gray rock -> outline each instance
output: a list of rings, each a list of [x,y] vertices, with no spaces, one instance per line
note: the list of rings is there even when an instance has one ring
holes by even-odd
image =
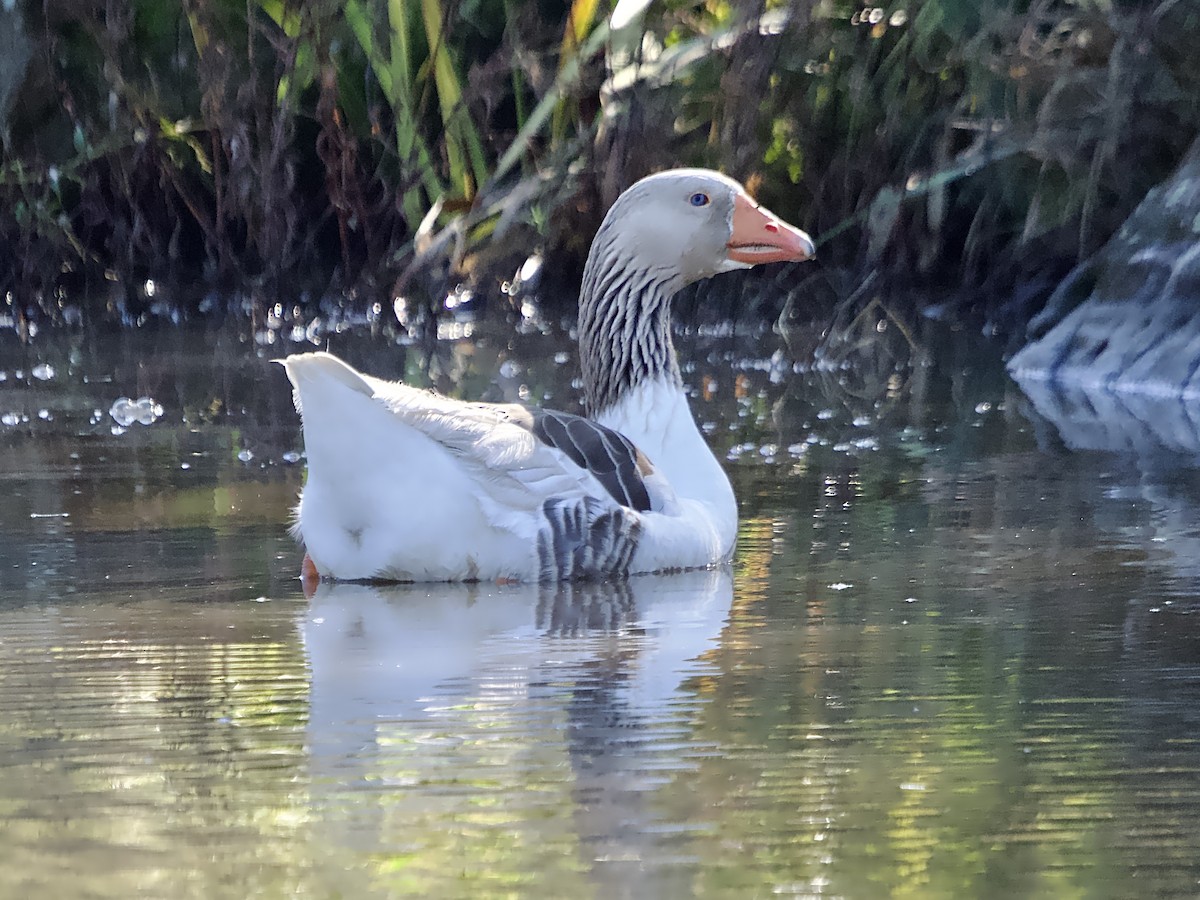
[[[1045,310],[1031,322],[1027,333],[1031,340],[1010,360],[1009,369],[1023,387],[1029,383],[1042,382],[1155,397],[1200,397],[1200,143],[1196,141],[1171,179],[1150,191],[1122,228],[1096,255],[1078,266],[1054,293]]]

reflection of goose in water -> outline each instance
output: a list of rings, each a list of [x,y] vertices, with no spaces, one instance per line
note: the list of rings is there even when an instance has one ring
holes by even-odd
[[[703,656],[713,649],[731,608],[732,586],[729,571],[722,569],[604,584],[375,586],[321,583],[302,628],[312,675],[308,741],[314,795],[330,840],[385,849],[453,831],[485,795],[513,813],[507,831],[560,841],[567,830],[584,866],[611,888],[638,874],[664,836],[650,802],[655,786],[686,765],[675,745],[696,697],[683,686],[712,669]]]

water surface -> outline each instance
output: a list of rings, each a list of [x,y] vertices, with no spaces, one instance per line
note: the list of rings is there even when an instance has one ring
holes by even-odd
[[[1107,441],[1097,433],[1143,434],[1104,413],[1100,430],[1026,400],[984,345],[925,323],[899,344],[895,329],[864,345],[789,348],[769,333],[715,331],[681,340],[698,418],[732,471],[743,511],[737,561],[730,570],[584,586],[325,586],[306,600],[295,577],[301,556],[285,529],[304,472],[299,433],[283,373],[269,362],[305,337],[186,331],[43,335],[27,347],[0,335],[0,885],[4,896],[872,897],[1196,896],[1200,891],[1200,471],[1186,441]],[[562,331],[498,323],[425,352],[369,328],[329,337],[332,349],[372,371],[467,394],[576,407],[574,355]],[[116,400],[145,398],[150,425],[130,420]]]

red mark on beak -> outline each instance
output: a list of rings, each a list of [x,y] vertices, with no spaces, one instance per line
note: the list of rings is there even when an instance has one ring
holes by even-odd
[[[783,221],[767,210],[759,206],[744,193],[739,193],[735,198],[731,234],[727,247],[727,255],[730,260],[751,265],[771,262],[808,260],[815,255],[815,245],[806,233]]]

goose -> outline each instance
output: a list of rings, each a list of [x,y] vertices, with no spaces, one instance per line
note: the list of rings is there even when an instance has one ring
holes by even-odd
[[[702,569],[729,561],[737,534],[737,507],[731,484],[692,417],[672,340],[670,300],[683,286],[720,273],[765,263],[809,260],[815,253],[811,237],[759,206],[739,183],[712,170],[678,169],[647,176],[622,193],[608,211],[592,243],[583,276],[577,326],[585,416],[508,404],[467,402],[363,374],[327,352],[296,354],[282,360],[302,423],[307,473],[292,531],[305,546],[305,578],[347,581],[464,581],[535,582],[617,578],[644,573]]]

